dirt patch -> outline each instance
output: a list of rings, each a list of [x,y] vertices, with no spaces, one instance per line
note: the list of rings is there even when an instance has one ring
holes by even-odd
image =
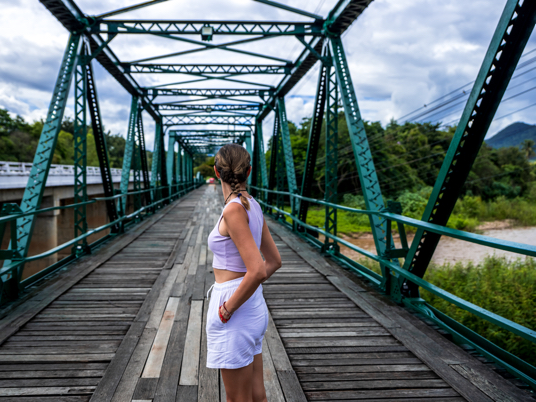
[[[515,225],[515,221],[510,219],[505,219],[507,220],[502,220],[490,222],[484,222],[476,227],[478,231],[495,230],[509,229],[514,227]]]

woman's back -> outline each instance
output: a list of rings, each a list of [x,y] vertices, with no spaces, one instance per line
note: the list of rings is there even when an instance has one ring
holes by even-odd
[[[247,272],[246,266],[235,244],[230,236],[223,236],[220,232],[220,225],[223,215],[223,210],[222,214],[218,220],[216,225],[208,237],[208,243],[209,249],[214,253],[213,268],[237,272]],[[264,221],[262,208],[252,196],[249,200],[249,211],[244,207],[248,217],[248,223],[256,245],[259,250],[261,246],[262,236],[262,232]],[[233,203],[237,203],[241,205],[240,196],[230,200],[226,207]]]

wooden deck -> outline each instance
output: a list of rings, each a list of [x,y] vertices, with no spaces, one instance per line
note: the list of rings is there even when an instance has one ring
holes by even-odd
[[[206,338],[204,329],[208,304],[204,295],[214,280],[211,267],[212,255],[205,241],[221,211],[221,197],[214,186],[205,186],[163,210],[32,291],[23,302],[4,310],[4,317],[0,322],[0,401],[106,402],[226,401],[219,371],[206,368]],[[283,266],[263,287],[271,315],[263,349],[266,388],[269,402],[335,401],[534,401],[531,395],[507,381],[414,316],[375,292],[333,264],[281,226],[270,221],[270,227],[283,259]]]

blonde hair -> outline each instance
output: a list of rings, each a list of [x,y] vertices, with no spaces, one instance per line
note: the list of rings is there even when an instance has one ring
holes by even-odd
[[[232,193],[237,194],[240,192],[240,184],[246,182],[248,171],[250,167],[251,159],[250,155],[245,148],[237,144],[227,144],[219,150],[215,157],[215,166],[219,174],[222,181],[229,184],[231,187]],[[243,206],[248,210],[250,209],[249,201],[245,196],[241,196],[240,200]]]

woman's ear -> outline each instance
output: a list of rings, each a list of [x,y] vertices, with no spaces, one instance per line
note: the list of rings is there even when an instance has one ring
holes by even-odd
[[[252,166],[250,166],[248,170],[246,178],[248,178],[250,175],[252,170]]]
[[[216,168],[216,166],[213,167],[214,169],[215,174],[218,179],[221,179],[220,175]]]

